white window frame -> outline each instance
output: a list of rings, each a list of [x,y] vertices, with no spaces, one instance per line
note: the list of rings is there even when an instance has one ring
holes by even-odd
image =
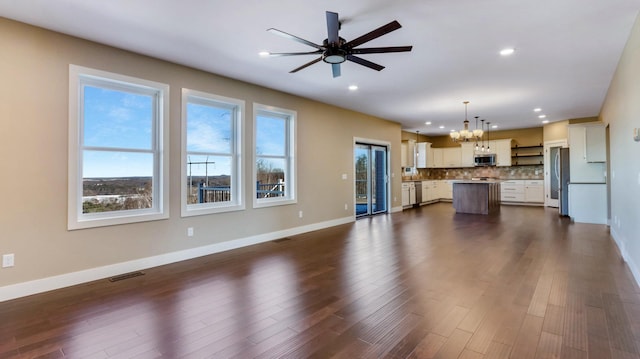
[[[89,68],[79,66],[71,64],[69,68],[69,132],[68,173],[68,229],[73,230],[165,219],[169,217],[169,85],[161,83]],[[84,98],[83,85],[88,85],[118,90],[119,89],[155,96],[154,118],[152,123],[152,148],[148,153],[153,153],[153,199],[151,208],[135,210],[117,211],[84,214],[82,202],[83,194],[83,184],[84,124]],[[117,151],[122,149],[112,149]]]
[[[253,105],[253,171],[253,190],[252,195],[254,208],[258,208],[285,205],[297,203],[297,180],[296,147],[296,125],[297,113],[296,111],[255,103]],[[286,132],[285,157],[275,157],[285,159],[285,195],[281,197],[265,198],[257,199],[257,158],[266,156],[258,156],[256,139],[257,131],[257,118],[260,113],[266,113],[286,120]]]
[[[201,215],[241,210],[245,210],[244,197],[244,169],[242,157],[242,147],[244,142],[243,127],[244,122],[245,102],[241,100],[225,97],[189,89],[182,89],[182,137],[181,198],[181,213],[182,217]],[[188,168],[187,157],[189,153],[187,150],[187,126],[188,122],[187,113],[187,107],[188,103],[196,103],[201,105],[216,106],[232,108],[234,113],[232,140],[232,151],[231,156],[232,164],[231,183],[231,196],[232,200],[228,202],[218,202],[187,205],[187,192],[188,180],[187,176]]]

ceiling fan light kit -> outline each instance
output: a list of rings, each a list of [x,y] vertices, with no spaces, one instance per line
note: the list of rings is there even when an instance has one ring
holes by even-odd
[[[289,72],[294,73],[299,71],[322,60],[324,62],[332,65],[333,78],[341,76],[340,64],[346,61],[350,61],[377,71],[384,69],[384,66],[372,62],[355,55],[376,53],[407,52],[412,50],[412,46],[383,47],[371,48],[355,48],[358,46],[401,28],[401,25],[395,20],[370,32],[350,41],[347,41],[339,36],[340,24],[338,14],[334,12],[326,11],[327,32],[328,36],[320,45],[274,28],[266,30],[275,34],[317,49],[316,51],[306,52],[284,53],[268,53],[272,56],[320,55],[321,56]]]

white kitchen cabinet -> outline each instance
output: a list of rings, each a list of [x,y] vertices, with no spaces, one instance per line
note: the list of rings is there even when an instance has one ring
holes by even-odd
[[[439,199],[452,200],[453,185],[453,181],[449,180],[440,180],[438,184]]]
[[[461,167],[461,150],[458,146],[454,148],[443,148],[442,156],[443,158],[443,166],[446,168],[456,168]]]
[[[415,167],[415,144],[416,144],[415,140],[405,140],[407,141],[402,141],[401,146],[401,167]]]
[[[606,183],[606,163],[602,162],[587,162],[587,145],[586,126],[596,126],[598,125],[576,124],[568,126],[568,142],[570,150],[569,154],[570,158],[570,169],[571,183]]]
[[[416,144],[416,168],[428,168],[432,159],[430,161],[430,157],[432,157],[431,150],[431,143],[427,142],[421,142]]]
[[[462,143],[461,144],[461,167],[473,167],[474,165],[475,146],[475,142],[464,142]]]
[[[499,140],[495,140],[489,141],[490,148],[491,152],[496,154],[496,166],[511,166],[511,147],[512,139],[501,139]]]
[[[412,205],[416,203],[416,198],[415,183],[413,182],[403,182],[402,185],[402,206],[408,206]]]
[[[575,222],[582,223],[607,224],[608,220],[607,191],[607,184],[576,184],[572,183],[568,186],[569,192],[568,196],[569,206],[569,215]]]
[[[432,148],[431,150],[433,158],[433,168],[444,168],[443,155],[443,148]]]
[[[544,203],[544,180],[524,180],[524,201],[530,203]]]
[[[507,203],[534,204],[544,204],[544,180],[509,180],[501,182],[501,201]]]
[[[606,130],[604,124],[598,124],[596,125],[585,125],[585,145],[586,161],[591,163],[598,162],[606,162]]]
[[[427,202],[429,202],[431,199],[431,189],[430,182],[428,181],[422,181],[421,184],[422,196],[421,201],[422,203]]]
[[[525,202],[525,196],[524,181],[520,180],[508,180],[500,183],[501,189],[501,202]]]

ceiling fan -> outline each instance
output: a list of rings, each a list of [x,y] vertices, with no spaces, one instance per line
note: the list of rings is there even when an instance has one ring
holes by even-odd
[[[321,45],[316,44],[307,40],[273,28],[268,29],[267,31],[312,47],[316,48],[316,51],[306,52],[282,53],[268,53],[272,56],[320,55],[321,56],[297,68],[293,69],[290,73],[294,73],[301,70],[322,60],[323,61],[332,65],[333,78],[341,76],[340,64],[346,61],[350,61],[378,71],[385,67],[354,55],[378,53],[401,52],[407,52],[412,50],[412,46],[357,48],[356,47],[400,28],[402,26],[395,20],[370,32],[348,42],[339,36],[340,24],[338,14],[334,12],[327,11],[326,16],[328,36]]]

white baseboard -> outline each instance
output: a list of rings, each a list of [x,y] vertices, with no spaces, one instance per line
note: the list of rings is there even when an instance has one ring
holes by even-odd
[[[624,260],[628,265],[637,284],[640,285],[640,271],[638,266],[632,258],[630,257],[626,248],[625,241],[622,235],[618,234],[613,226],[610,226],[610,233],[615,242],[618,247],[621,254]]]
[[[49,277],[0,287],[0,302],[71,286],[89,282],[127,273],[159,266],[221,252],[248,246],[299,234],[349,223],[355,221],[355,217],[345,217],[337,219],[248,237],[213,244],[201,247],[193,248],[135,260]]]

